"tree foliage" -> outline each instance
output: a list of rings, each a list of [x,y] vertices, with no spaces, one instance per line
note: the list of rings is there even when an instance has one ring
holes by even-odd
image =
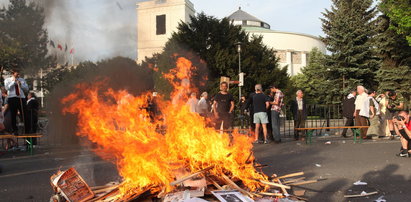
[[[301,70],[301,73],[296,75],[297,76],[292,77],[292,81],[295,87],[303,91],[308,102],[316,104],[330,104],[333,96],[334,95],[339,93],[331,90],[335,90],[335,88],[332,89],[333,83],[328,80],[329,76],[329,72],[327,66],[325,65],[326,59],[326,55],[316,48],[314,48],[309,54],[309,58],[308,65]]]
[[[379,89],[382,91],[391,90],[395,90],[403,95],[405,98],[410,99],[411,79],[411,47],[405,38],[404,34],[400,34],[394,30],[390,28],[392,26],[393,22],[389,16],[385,13],[386,11],[385,7],[384,7],[389,0],[383,0],[381,6],[382,4],[381,14],[378,19],[378,31],[379,33],[376,38],[376,45],[378,48],[378,54],[381,59],[381,66],[377,73],[377,79],[379,82]]]
[[[375,23],[376,9],[372,6],[373,0],[332,0],[333,4],[330,10],[327,9],[323,14],[322,23],[322,27],[325,34],[322,38],[331,54],[326,57],[326,64],[329,69],[329,79],[334,85],[327,91],[338,92],[332,99],[336,101],[341,100],[342,96],[355,86],[361,84],[369,88],[375,88],[377,85],[375,81],[375,71],[378,70],[379,62],[374,49],[373,40],[375,33]]]
[[[381,11],[387,16],[391,19],[390,27],[394,30],[399,34],[407,39],[409,45],[411,45],[411,1],[407,0],[383,0],[380,4]]]
[[[44,26],[45,22],[45,16],[42,8],[32,1],[28,2],[25,0],[10,0],[10,3],[7,8],[0,9],[0,43],[2,46],[2,50],[0,56],[0,65],[3,69],[8,70],[12,68],[23,70],[27,73],[36,73],[40,68],[48,66],[53,63],[53,58],[47,55],[48,34]],[[3,44],[5,48],[3,50]]]
[[[150,59],[146,59],[146,63],[152,61],[159,70],[156,74],[156,89],[161,92],[167,95],[170,90],[169,84],[161,78],[161,74],[167,71],[175,66],[175,62],[178,57],[183,56],[191,60],[198,70],[191,81],[199,84],[200,90],[205,90],[212,94],[218,92],[218,84],[221,76],[227,76],[234,80],[238,80],[238,55],[236,47],[236,43],[241,42],[241,58],[242,72],[246,73],[243,93],[247,92],[252,92],[256,83],[261,83],[266,87],[272,84],[276,84],[281,87],[286,87],[289,80],[285,68],[282,69],[278,67],[278,61],[273,50],[265,46],[262,42],[262,38],[258,36],[250,36],[243,31],[241,27],[231,24],[227,18],[219,19],[202,13],[191,17],[191,23],[185,23],[181,22],[178,27],[178,31],[174,33],[165,46],[162,53]],[[237,96],[238,90],[237,85],[230,85],[230,92]]]

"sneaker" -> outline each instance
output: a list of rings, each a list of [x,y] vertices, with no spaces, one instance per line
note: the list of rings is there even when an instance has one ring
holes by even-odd
[[[270,142],[266,140],[265,139],[264,144],[268,144]]]
[[[408,151],[404,150],[403,150],[398,154],[397,155],[397,156],[402,157],[409,157],[409,155]]]

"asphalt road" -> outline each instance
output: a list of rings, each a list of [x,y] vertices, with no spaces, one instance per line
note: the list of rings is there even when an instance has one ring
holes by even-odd
[[[301,186],[307,189],[305,197],[313,201],[347,201],[343,194],[352,193],[348,190],[357,191],[368,191],[378,190],[378,194],[367,198],[351,199],[351,201],[372,201],[383,195],[387,201],[393,202],[411,201],[411,158],[402,158],[394,156],[399,150],[399,142],[386,140],[366,141],[361,144],[353,144],[353,140],[336,137],[328,137],[324,138],[317,138],[312,145],[306,145],[302,142],[290,141],[280,144],[256,145],[254,149],[257,160],[262,164],[269,165],[262,170],[269,175],[274,173],[281,175],[295,172],[304,171],[307,179],[325,179],[317,183]],[[0,201],[48,201],[52,193],[49,181],[50,176],[60,168],[64,170],[73,165],[91,186],[104,184],[111,181],[116,181],[120,180],[114,165],[101,159],[87,149],[77,146],[67,146],[56,148],[41,148],[36,150],[36,154],[31,156],[23,152],[11,152],[0,156],[0,165],[4,168],[0,176]],[[353,183],[360,180],[369,184],[366,186],[354,186]],[[330,145],[323,144],[328,140],[332,140]]]

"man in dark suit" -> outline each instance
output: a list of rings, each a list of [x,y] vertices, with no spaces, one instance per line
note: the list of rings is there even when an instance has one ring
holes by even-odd
[[[343,101],[342,109],[343,113],[343,115],[346,119],[345,127],[346,126],[354,126],[354,120],[355,104],[356,92],[354,89]],[[342,134],[340,134],[344,137],[348,137],[346,135],[347,131],[347,128],[344,128]]]
[[[305,121],[307,117],[307,112],[305,100],[303,98],[304,95],[302,91],[300,90],[299,89],[296,93],[296,98],[292,100],[291,99],[290,107],[293,114],[294,122],[294,128],[304,128],[305,124]],[[301,131],[295,130],[294,131],[294,136],[295,140],[299,140]],[[303,131],[303,135],[305,134]]]
[[[28,98],[27,103],[27,114],[26,112],[27,120],[27,125],[25,128],[25,133],[28,134],[32,134],[37,132],[38,120],[39,103],[34,93],[33,92],[29,92],[27,98]],[[37,143],[37,138],[33,138],[33,145],[36,145]]]

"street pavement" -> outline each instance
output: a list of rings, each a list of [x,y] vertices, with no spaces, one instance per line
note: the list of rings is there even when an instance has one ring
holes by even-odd
[[[352,139],[331,136],[315,138],[312,145],[307,145],[303,142],[288,140],[280,144],[256,144],[254,150],[258,163],[269,165],[262,170],[268,175],[275,174],[282,175],[300,171],[304,171],[307,179],[322,179],[322,181],[312,184],[300,186],[307,190],[304,197],[312,201],[326,202],[331,201],[373,201],[382,195],[389,202],[411,201],[411,158],[402,158],[394,155],[399,152],[399,140],[368,140],[360,144],[354,144]],[[61,169],[63,170],[74,166],[90,186],[101,185],[113,181],[120,181],[115,165],[98,157],[89,149],[79,146],[47,147],[43,146],[35,151],[33,157],[24,152],[10,152],[0,156],[0,165],[4,169],[0,176],[0,201],[48,201],[52,193],[49,177]],[[352,199],[348,200],[343,195],[352,192],[348,191],[378,191],[378,194],[365,198]],[[353,183],[360,180],[369,184],[366,186],[354,186]],[[331,140],[331,144],[324,143]]]

